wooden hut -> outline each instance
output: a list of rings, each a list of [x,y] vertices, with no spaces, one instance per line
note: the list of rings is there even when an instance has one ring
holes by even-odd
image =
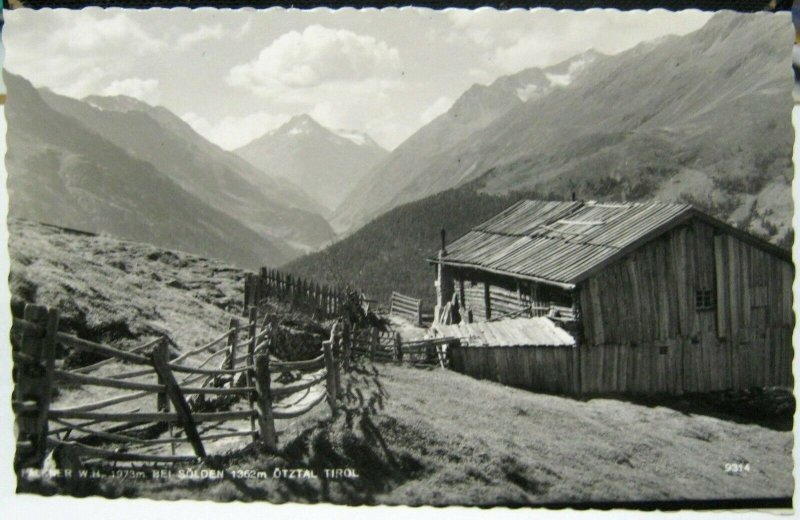
[[[705,214],[690,205],[670,203],[635,203],[563,202],[523,200],[475,228],[440,251],[437,258],[428,259],[438,267],[436,322],[456,321],[477,322],[494,321],[510,315],[546,316],[572,334],[576,341],[575,353],[563,348],[551,360],[553,370],[558,370],[568,355],[574,366],[570,393],[689,393],[763,386],[792,386],[792,286],[794,270],[789,252]],[[467,358],[483,356],[480,350],[495,347],[488,345],[464,348],[455,356],[465,362],[455,368],[473,374],[465,366],[477,366]],[[481,367],[480,377],[503,381],[505,367],[484,357],[491,366]],[[539,375],[543,371],[530,369],[528,380],[517,385],[534,389],[551,390]]]

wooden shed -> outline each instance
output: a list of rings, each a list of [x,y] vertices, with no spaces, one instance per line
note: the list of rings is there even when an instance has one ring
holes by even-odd
[[[500,320],[507,316],[547,316],[576,339],[572,391],[564,393],[689,393],[763,386],[792,386],[793,269],[790,252],[735,228],[688,205],[656,202],[638,203],[563,202],[523,200],[444,247],[431,262],[437,265],[437,322],[457,321],[476,322]],[[552,389],[540,378],[541,366],[520,386],[547,391]],[[480,377],[502,381],[504,367],[496,363],[481,369]],[[481,355],[475,347],[462,347],[465,357]],[[562,359],[549,368],[558,371]]]

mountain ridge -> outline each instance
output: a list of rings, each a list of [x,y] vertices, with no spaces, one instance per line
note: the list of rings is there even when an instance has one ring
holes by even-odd
[[[149,163],[134,157],[77,120],[53,109],[26,79],[4,72],[4,78],[10,94],[4,110],[8,122],[6,163],[10,216],[95,232],[223,259],[244,267],[254,268],[265,263],[280,264],[288,259],[279,247],[256,232],[187,192]]]
[[[566,84],[515,104],[510,93],[492,92],[511,106],[469,133],[447,124],[446,113],[419,131],[370,172],[369,182],[374,188],[349,198],[334,216],[333,228],[350,232],[391,208],[482,177],[490,194],[528,188],[566,198],[575,190],[583,198],[621,199],[654,198],[701,203],[734,220],[750,219],[747,229],[769,234],[780,240],[791,229],[791,147],[793,131],[790,118],[792,80],[788,64],[793,31],[789,19],[769,14],[716,13],[704,27],[682,36],[672,36],[640,44],[615,56],[598,55]],[[472,87],[464,95],[483,92],[485,100],[492,87]],[[528,69],[519,73],[541,78],[546,72]],[[496,80],[492,85],[506,85],[514,75]],[[765,203],[776,194],[777,211]],[[444,133],[453,137],[450,142],[436,137]]]
[[[553,200],[569,200],[574,192],[579,199],[616,201],[651,200],[686,202],[728,223],[786,248],[793,242],[792,149],[794,132],[791,120],[793,72],[786,66],[791,48],[791,24],[767,15],[722,15],[697,33],[640,44],[619,56],[597,57],[598,70],[587,69],[566,88],[559,88],[538,99],[531,99],[496,119],[454,148],[455,153],[438,155],[417,173],[419,186],[410,181],[405,185],[422,198],[392,206],[329,248],[290,262],[286,267],[292,273],[330,283],[351,284],[384,301],[395,290],[433,301],[433,277],[424,259],[438,246],[438,230],[445,227],[452,238],[524,197]],[[773,35],[787,33],[786,47]],[[458,179],[455,186],[439,190],[450,179]]]
[[[287,259],[317,248],[330,239],[332,231],[325,220],[312,210],[316,205],[300,188],[257,169],[237,156],[205,140],[186,123],[166,108],[151,106],[139,100],[122,96],[109,97],[91,96],[79,101],[44,90],[41,96],[51,108],[81,122],[83,126],[100,134],[133,156],[149,162],[188,192],[253,229],[278,245]],[[289,239],[299,243],[300,247],[289,244]]]
[[[281,126],[266,133],[233,152],[257,168],[275,171],[284,178],[304,187],[319,205],[325,208],[324,214],[331,212],[359,184],[368,168],[388,153],[365,133],[348,130],[330,130],[305,113],[295,116]]]
[[[585,65],[605,56],[593,50],[588,50],[549,67],[525,69],[517,73],[499,78],[489,85],[474,84],[457,99],[449,110],[435,118],[416,132],[371,169],[364,178],[366,189],[349,195],[334,213],[330,223],[338,232],[352,232],[360,225],[384,211],[409,200],[400,200],[396,197],[417,178],[424,178],[419,172],[427,168],[427,164],[445,150],[458,144],[502,115],[520,106],[524,102],[521,96],[522,91],[526,100],[544,95],[559,86],[548,78],[547,74],[561,72],[581,62]],[[572,73],[579,75],[583,67],[579,66]]]

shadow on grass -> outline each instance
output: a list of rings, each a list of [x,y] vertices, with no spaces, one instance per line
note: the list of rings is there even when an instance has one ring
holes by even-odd
[[[793,394],[788,390],[777,388],[753,388],[748,390],[704,393],[700,394],[636,396],[609,395],[605,396],[591,396],[581,399],[585,401],[595,398],[606,397],[649,407],[665,407],[687,415],[702,415],[743,424],[754,424],[777,431],[793,431],[793,420],[796,404]]]
[[[219,477],[211,480],[200,480],[173,478],[149,478],[136,481],[112,478],[93,479],[54,479],[49,481],[27,482],[20,480],[18,491],[45,495],[66,494],[79,497],[97,495],[109,498],[147,496],[171,499],[181,498],[252,501],[363,504],[376,504],[376,496],[418,476],[424,469],[423,464],[407,452],[386,441],[385,431],[395,423],[379,416],[389,395],[382,383],[380,371],[369,362],[355,360],[348,372],[342,372],[342,390],[335,415],[326,410],[324,419],[298,424],[298,430],[286,432],[286,443],[275,453],[265,453],[256,443],[226,455],[212,456],[197,464],[177,464],[169,467],[175,476],[180,471],[216,470]],[[101,468],[105,474],[113,473],[113,463],[84,464],[84,468]],[[242,478],[238,468],[248,471],[257,470],[266,476],[253,479]],[[298,470],[296,478],[274,475],[275,470]],[[149,474],[164,466],[142,464],[136,468]],[[305,478],[310,472],[314,478]]]
[[[388,394],[381,382],[380,372],[372,363],[356,359],[352,364],[348,373],[343,373],[343,388],[337,412],[334,416],[319,421],[299,434],[281,450],[280,455],[291,467],[312,468],[319,477],[319,486],[291,486],[289,496],[281,497],[287,500],[295,500],[298,493],[310,501],[322,501],[352,504],[375,504],[375,495],[387,491],[419,474],[424,465],[407,453],[391,447],[374,418],[383,410]],[[328,478],[325,471],[336,470],[354,470],[358,478]]]

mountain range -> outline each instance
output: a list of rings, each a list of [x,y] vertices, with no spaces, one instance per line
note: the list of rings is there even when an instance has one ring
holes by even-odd
[[[358,287],[380,300],[396,289],[429,301],[432,296],[434,277],[424,259],[436,252],[441,227],[453,239],[520,198],[568,199],[621,200],[651,199],[688,202],[736,226],[789,248],[793,240],[792,161],[792,28],[788,18],[765,14],[745,15],[720,12],[696,32],[648,42],[613,57],[592,53],[571,59],[553,69],[532,69],[498,80],[488,87],[473,86],[444,114],[403,143],[366,175],[369,191],[353,192],[334,215],[334,227],[353,233],[327,249],[296,260],[285,266],[288,271],[329,283],[340,283]]]
[[[188,125],[167,110],[124,97],[75,100],[33,87],[27,80],[6,72],[4,77],[10,94],[6,105],[8,153],[6,157],[10,215],[18,217],[114,235],[228,260],[243,267],[280,264],[331,239],[333,230],[319,214],[307,209],[317,207],[310,197],[285,179],[269,176],[232,153],[224,151],[197,135]]]
[[[270,171],[303,187],[319,206],[324,207],[323,214],[329,213],[339,206],[347,194],[355,188],[370,168],[389,153],[365,133],[343,130],[333,131],[324,127],[308,115],[297,115],[280,127],[267,133],[234,151],[262,171]]]
[[[502,116],[523,105],[527,101],[545,96],[555,88],[569,83],[601,55],[592,50],[550,67],[526,69],[513,75],[500,77],[490,85],[475,84],[460,96],[449,110],[421,128],[371,169],[365,178],[366,189],[351,193],[334,214],[331,221],[336,231],[351,232],[378,215],[401,204],[421,198],[413,188],[414,184],[431,182],[427,187],[428,195],[457,184],[449,181],[442,185],[436,184],[440,179],[435,175],[431,176],[421,173],[429,170],[431,162],[446,156],[448,150],[462,143],[471,143],[471,136]]]
[[[719,12],[697,32],[646,42],[612,57],[590,50],[551,67],[527,69],[466,90],[453,106],[388,154],[365,134],[327,129],[304,114],[231,153],[203,139],[190,126],[166,109],[123,96],[70,99],[33,86],[25,79],[6,73],[10,215],[112,235],[228,260],[244,268],[289,263],[289,269],[321,281],[337,281],[383,293],[389,278],[400,287],[406,282],[389,273],[400,272],[418,288],[427,271],[423,258],[436,243],[440,227],[463,231],[525,194],[554,199],[636,200],[649,199],[690,202],[741,228],[785,245],[792,240],[792,75],[791,60],[793,32],[788,16]],[[336,232],[348,237],[323,251],[297,259],[303,253],[316,251],[333,240]]]
[[[591,51],[548,69],[529,69],[497,80],[490,86],[473,86],[458,99],[452,108],[408,139],[371,170],[363,182],[369,189],[351,193],[331,220],[337,231],[352,232],[393,207],[478,179],[484,180],[486,193],[501,194],[520,189],[532,189],[566,198],[573,192],[586,199],[640,199],[683,200],[696,203],[745,228],[781,240],[791,229],[792,202],[791,196],[793,128],[791,124],[792,82],[791,56],[793,32],[789,18],[770,14],[741,14],[720,11],[696,32],[643,43],[618,55],[606,56]]]

